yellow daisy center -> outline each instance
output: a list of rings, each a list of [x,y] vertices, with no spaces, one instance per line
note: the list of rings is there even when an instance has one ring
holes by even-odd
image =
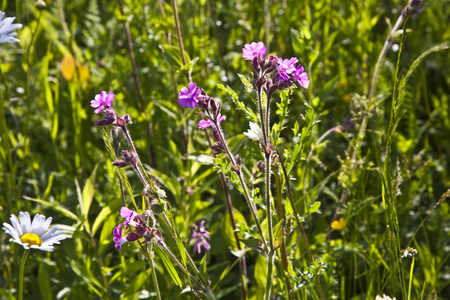
[[[30,246],[35,245],[39,246],[43,243],[42,242],[40,238],[40,237],[33,233],[25,233],[20,239],[22,243],[27,243],[29,247]]]

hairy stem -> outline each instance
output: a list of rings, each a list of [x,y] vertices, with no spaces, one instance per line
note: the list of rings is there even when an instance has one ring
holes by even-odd
[[[249,192],[244,180],[243,175],[240,169],[234,172],[236,173],[239,179],[246,200],[251,212],[253,218],[257,227],[257,228],[265,247],[265,251],[269,250],[268,244],[266,240],[257,214],[255,205],[250,197]],[[229,149],[221,128],[217,121],[215,121],[215,125],[219,134],[220,139],[222,144],[225,149],[225,152],[231,163],[233,169],[240,168],[237,164],[232,154]]]

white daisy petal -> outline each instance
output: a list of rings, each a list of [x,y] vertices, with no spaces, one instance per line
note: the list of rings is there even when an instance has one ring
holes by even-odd
[[[42,215],[36,214],[33,219],[31,226],[31,232],[39,236],[40,236],[45,232],[42,228],[42,224],[44,223],[45,219],[46,218]]]
[[[52,217],[50,217],[43,223],[42,228],[45,230],[43,231],[47,231],[47,230],[49,227],[52,221]]]
[[[3,223],[3,230],[5,230],[6,233],[13,237],[13,239],[18,240],[20,241],[20,237],[18,233],[14,228],[14,227],[7,223]]]
[[[13,226],[15,231],[17,231],[18,235],[21,236],[23,235],[23,231],[19,221],[16,215],[11,215],[10,222],[11,220],[12,226]]]
[[[22,227],[22,230],[24,234],[26,233],[30,233],[31,231],[31,222],[29,213],[27,212],[24,213],[20,212],[19,215],[20,223]]]

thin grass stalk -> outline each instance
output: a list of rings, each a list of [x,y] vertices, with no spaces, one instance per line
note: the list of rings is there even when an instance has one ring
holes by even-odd
[[[6,188],[3,189],[5,198],[7,202],[5,215],[9,215],[9,208],[12,208],[12,199],[10,195],[10,189],[15,192],[16,188],[15,175],[15,170],[13,162],[13,156],[11,151],[10,140],[8,136],[8,132],[5,115],[4,108],[5,99],[9,99],[10,93],[7,83],[1,68],[0,69],[0,77],[5,87],[5,90],[0,91],[0,138],[1,136],[0,142],[5,152],[5,160],[2,166],[5,174],[9,174],[9,176],[4,176],[6,183]],[[8,189],[9,182],[11,184]],[[7,165],[10,169],[8,171]]]
[[[408,295],[407,299],[410,300],[411,298],[411,294],[413,278],[413,271],[414,269],[415,259],[413,255],[410,269],[410,272],[409,284],[408,291]]]
[[[131,64],[132,68],[132,73],[133,79],[138,97],[141,110],[144,115],[147,116],[146,108],[143,99],[140,82],[137,71],[137,68],[134,56],[132,39],[131,37],[130,26],[128,20],[124,24],[126,36],[127,44],[127,50]],[[151,161],[150,163],[153,168],[157,168],[156,159],[156,155],[153,144],[152,139],[153,141],[153,129],[152,122],[149,122],[147,130],[147,134],[149,138],[150,144],[150,151]],[[124,14],[123,7],[123,0],[119,0],[120,10],[122,15]]]
[[[313,255],[302,224],[299,218],[299,215],[295,206],[291,189],[289,183],[289,179],[286,167],[283,160],[281,151],[277,148],[276,150],[278,154],[282,168],[286,183],[287,193],[291,206],[294,212],[294,216],[298,224],[300,234],[304,242],[307,253],[308,258],[311,264],[313,261]],[[326,300],[324,292],[320,282],[320,278],[315,277],[315,282],[319,291],[320,299]]]
[[[158,244],[172,259],[183,271],[184,272],[192,279],[192,281],[199,286],[203,286],[202,285],[194,276],[192,276],[189,272],[177,258],[163,242],[162,243],[158,243]],[[208,299],[215,299],[208,285],[206,285],[205,288],[205,295],[206,295]],[[202,276],[199,276],[200,279],[202,279]]]
[[[148,244],[148,261],[150,266],[153,279],[154,286],[157,297],[158,300],[162,300],[158,282],[155,266],[154,259],[153,249],[153,245],[151,242],[149,246]]]
[[[89,237],[93,248],[96,255],[97,260],[100,268],[100,271],[102,275],[103,282],[105,287],[106,293],[108,299],[112,299],[111,293],[110,292],[109,283],[107,278],[103,271],[104,267],[103,261],[98,251],[98,247],[97,246],[94,238],[90,232],[88,232]]]

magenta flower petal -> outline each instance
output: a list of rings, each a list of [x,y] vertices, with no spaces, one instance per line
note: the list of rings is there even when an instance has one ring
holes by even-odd
[[[122,250],[122,244],[128,242],[127,240],[122,237],[122,233],[123,229],[119,229],[119,227],[115,227],[113,231],[113,235],[114,235],[113,241],[115,242],[115,247],[120,249],[121,252]]]
[[[208,120],[201,120],[198,124],[199,128],[202,129],[202,130],[211,126],[212,122]]]
[[[260,42],[256,43],[257,42],[253,42],[250,44],[245,44],[244,48],[242,49],[243,51],[243,56],[245,60],[252,60],[256,57],[258,57],[262,58],[266,55],[267,49],[264,43]]]
[[[287,59],[278,58],[279,66],[278,64],[278,69],[279,73],[284,73],[291,74],[296,68],[295,64],[299,61],[298,60],[296,57],[291,57],[293,58]]]
[[[97,114],[100,112],[104,109],[111,107],[115,96],[113,92],[108,92],[108,94],[104,91],[103,91],[99,94],[95,95],[94,100],[91,100],[90,105],[91,107],[96,108],[93,112]]]
[[[308,79],[308,75],[305,71],[304,73],[304,67],[300,65],[299,65],[292,75],[294,76],[294,80],[298,82],[300,86],[301,86],[306,89],[308,88],[310,82]]]
[[[184,87],[183,87],[178,95],[179,99],[178,103],[183,107],[194,108],[197,104],[197,99],[200,93],[200,87],[196,87],[196,83],[191,82],[188,84],[188,88]]]

